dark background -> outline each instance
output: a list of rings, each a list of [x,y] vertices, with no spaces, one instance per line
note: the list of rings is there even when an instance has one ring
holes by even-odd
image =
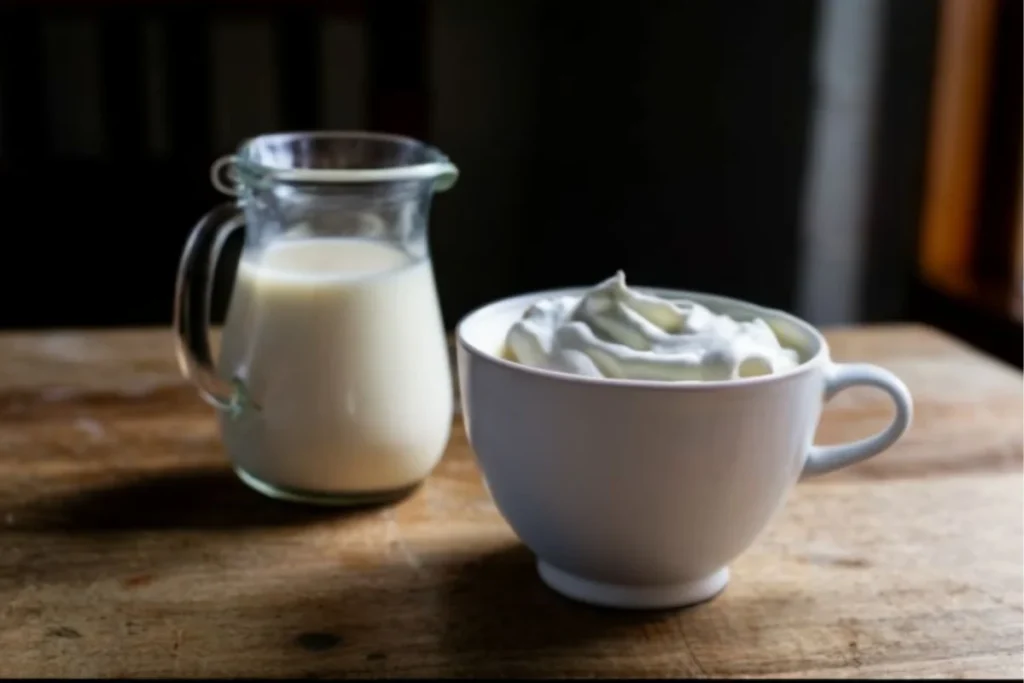
[[[459,184],[433,204],[431,246],[447,325],[490,299],[527,290],[596,282],[622,267],[634,283],[714,291],[796,311],[821,324],[927,317],[917,306],[914,253],[919,219],[939,4],[930,0],[849,0],[877,18],[874,57],[853,53],[847,72],[870,63],[872,93],[822,97],[821,67],[826,0],[642,0],[634,3],[455,0],[238,2],[0,2],[0,183],[5,201],[2,328],[169,324],[175,268],[186,236],[197,219],[222,198],[208,184],[208,165],[246,137],[278,129],[359,128],[410,134],[440,146],[462,170]],[[863,190],[808,222],[804,207],[811,182],[815,122],[822,113],[868,120]],[[849,215],[852,201],[860,218],[843,228],[859,247],[847,251],[833,234]]]

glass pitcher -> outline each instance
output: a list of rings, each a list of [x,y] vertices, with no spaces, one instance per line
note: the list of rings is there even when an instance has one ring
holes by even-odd
[[[174,321],[179,365],[205,400],[217,409],[222,439],[237,474],[251,487],[271,497],[321,504],[359,504],[397,499],[418,485],[436,466],[448,441],[453,411],[453,391],[446,340],[427,243],[428,214],[433,193],[451,188],[459,172],[437,149],[406,137],[369,133],[273,133],[246,141],[234,155],[217,160],[211,171],[213,186],[237,199],[214,208],[195,226],[182,254],[176,284]],[[213,274],[226,237],[244,224],[245,239],[215,364],[208,338],[208,321]]]

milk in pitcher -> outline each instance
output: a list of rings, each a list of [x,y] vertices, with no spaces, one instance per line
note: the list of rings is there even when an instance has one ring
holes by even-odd
[[[259,489],[262,482],[272,482],[276,495],[311,492],[356,498],[392,493],[420,482],[439,461],[449,437],[453,405],[453,391],[444,331],[429,258],[416,258],[387,243],[353,238],[316,237],[305,239],[282,239],[243,253],[222,337],[219,368],[224,379],[240,379],[256,409],[237,416],[223,414],[219,420],[228,453],[240,475]]]

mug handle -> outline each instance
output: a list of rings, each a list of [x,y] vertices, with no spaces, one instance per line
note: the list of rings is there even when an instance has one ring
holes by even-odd
[[[871,364],[831,364],[826,373],[825,402],[843,390],[855,386],[869,386],[881,389],[889,395],[895,405],[896,413],[891,423],[881,433],[856,441],[832,446],[812,446],[806,458],[800,478],[804,479],[834,471],[864,460],[880,453],[891,446],[906,432],[912,420],[913,404],[911,395],[905,384],[895,375],[886,369]]]
[[[212,289],[216,267],[224,244],[229,235],[244,224],[244,217],[235,202],[225,202],[208,212],[194,227],[184,247],[179,265],[175,288],[174,321],[177,360],[183,375],[194,384],[203,400],[215,408],[237,415],[247,406],[247,398],[244,385],[239,380],[229,383],[221,378],[215,367],[209,343],[209,320]]]

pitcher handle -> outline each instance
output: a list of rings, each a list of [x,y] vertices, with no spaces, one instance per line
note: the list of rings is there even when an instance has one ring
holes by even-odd
[[[871,386],[882,390],[888,394],[896,409],[896,414],[888,426],[878,434],[856,441],[837,445],[812,447],[805,462],[800,479],[827,473],[856,463],[878,454],[893,445],[907,430],[912,420],[913,404],[911,395],[907,387],[896,375],[880,367],[868,364],[833,364],[826,371],[825,402],[841,391],[854,386]]]
[[[209,323],[212,288],[216,266],[226,239],[233,231],[244,225],[244,218],[236,202],[225,202],[208,212],[194,227],[183,249],[176,279],[174,311],[174,323],[177,360],[183,375],[194,384],[203,400],[217,409],[236,414],[244,407],[246,397],[244,387],[240,382],[226,382],[217,372],[212,355],[209,340]]]

